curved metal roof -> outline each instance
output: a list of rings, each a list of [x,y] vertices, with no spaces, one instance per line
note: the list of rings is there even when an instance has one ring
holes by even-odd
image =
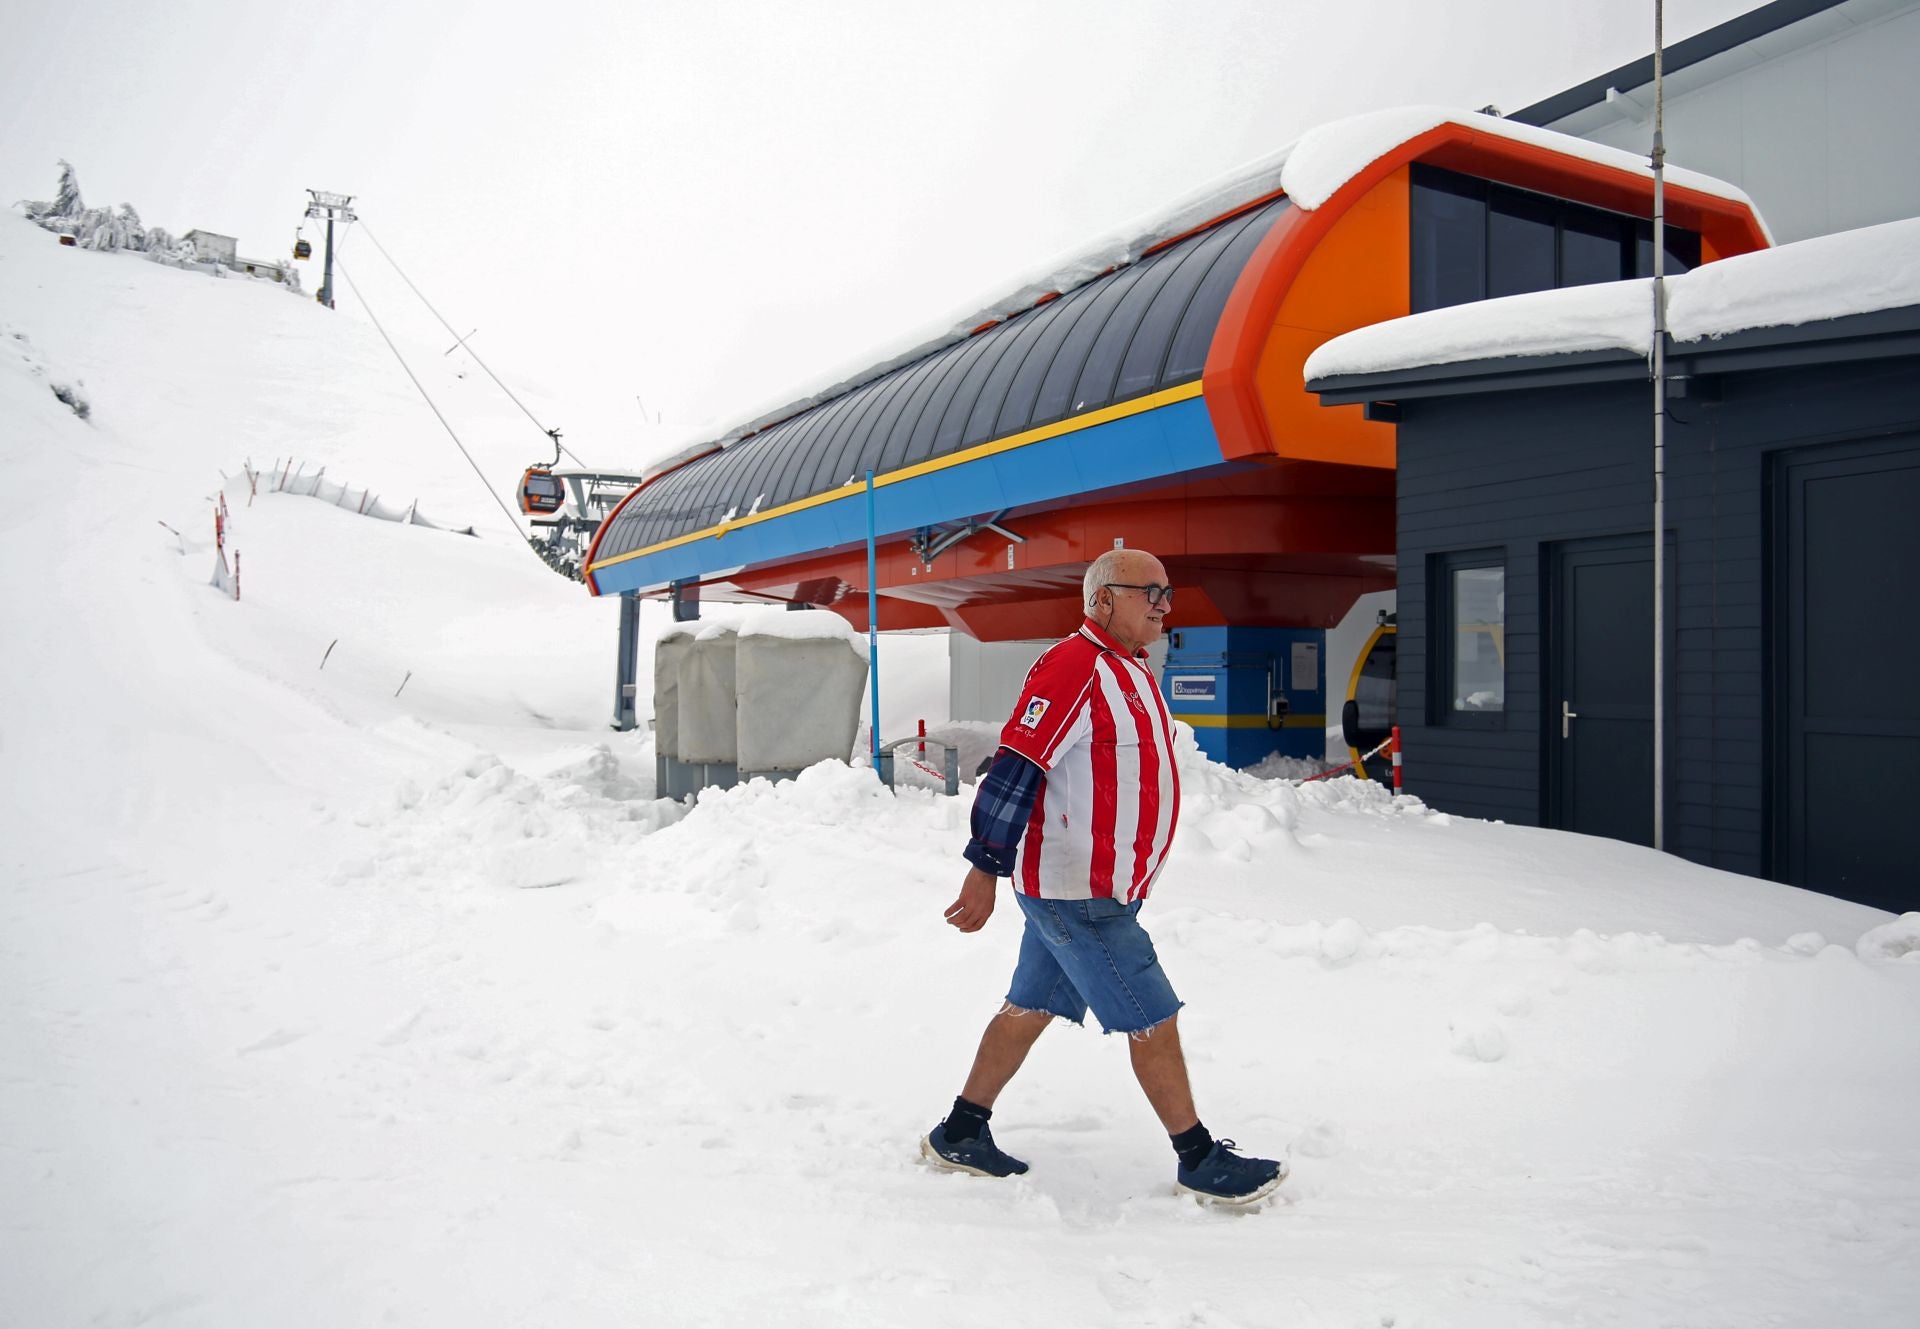
[[[954,343],[726,448],[667,473],[640,490],[613,515],[595,550],[597,563],[841,488],[871,471],[883,475],[1196,380],[1201,376],[1223,308],[1250,256],[1289,203],[1282,197],[1225,220],[960,342]]]

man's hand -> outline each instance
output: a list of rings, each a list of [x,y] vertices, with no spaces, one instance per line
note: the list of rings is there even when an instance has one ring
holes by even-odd
[[[972,933],[984,926],[993,912],[997,888],[997,878],[977,867],[971,867],[963,882],[958,899],[945,911],[945,919],[962,933]]]

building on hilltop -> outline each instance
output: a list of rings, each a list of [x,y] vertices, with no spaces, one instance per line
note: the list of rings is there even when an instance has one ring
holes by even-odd
[[[202,261],[218,263],[231,268],[236,264],[237,239],[233,237],[195,228],[181,237],[193,246],[196,258]]]

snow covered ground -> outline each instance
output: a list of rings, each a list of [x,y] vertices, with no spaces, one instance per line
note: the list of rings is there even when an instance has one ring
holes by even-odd
[[[1611,842],[1448,817],[1349,779],[1299,785],[1229,772],[1185,751],[1182,833],[1147,916],[1187,1010],[1182,1022],[1207,1125],[1294,1163],[1281,1203],[1247,1217],[1203,1211],[1171,1195],[1172,1155],[1111,1040],[1071,1027],[1050,1031],[999,1106],[995,1134],[1034,1169],[1008,1184],[927,1173],[915,1142],[949,1104],[1013,961],[1016,910],[966,938],[940,921],[961,874],[966,804],[835,764],[679,805],[653,801],[650,739],[609,731],[613,614],[524,552],[371,332],[274,288],[64,249],[13,215],[0,215],[0,451],[15,492],[0,520],[0,1002],[0,1325],[677,1325],[1909,1325],[1920,1268],[1913,1105],[1920,1094],[1920,923]],[[291,455],[481,532],[474,538],[368,520],[312,500],[226,488],[246,580],[239,604],[211,590],[211,499],[224,473]],[[502,491],[536,451],[523,416],[422,346],[415,364]],[[94,409],[83,422],[50,389],[79,379]],[[922,658],[895,690],[937,697]]]

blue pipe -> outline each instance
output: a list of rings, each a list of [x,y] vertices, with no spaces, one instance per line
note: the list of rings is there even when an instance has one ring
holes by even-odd
[[[871,691],[871,714],[870,733],[871,755],[875,771],[879,774],[880,760],[879,724],[880,719],[879,663],[877,649],[877,612],[876,529],[874,471],[869,468],[866,473],[867,525],[867,551],[870,681]]]

